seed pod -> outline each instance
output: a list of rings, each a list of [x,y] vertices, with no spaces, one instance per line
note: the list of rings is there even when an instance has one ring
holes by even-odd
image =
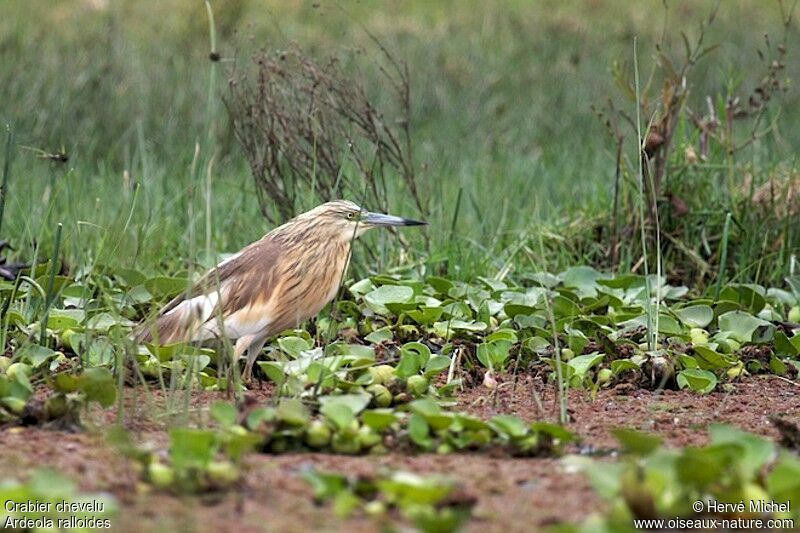
[[[376,407],[389,407],[392,402],[392,393],[384,385],[378,384],[374,384],[367,387],[367,392],[372,395],[372,404]]]
[[[361,448],[361,444],[359,439],[355,437],[349,437],[339,433],[338,433],[333,436],[332,443],[331,442],[333,451],[337,453],[354,455],[360,452]]]
[[[148,478],[153,485],[160,488],[169,488],[174,482],[174,472],[172,468],[155,461],[148,464]]]
[[[212,461],[207,468],[207,472],[209,479],[214,485],[223,487],[233,484],[239,477],[239,473],[235,465],[229,461]]]
[[[379,365],[374,367],[370,367],[369,371],[372,376],[374,384],[386,385],[391,379],[395,377],[395,368],[389,365]]]
[[[429,385],[428,381],[424,376],[418,375],[412,375],[407,380],[406,386],[408,392],[415,397],[423,396],[428,390]]]
[[[310,448],[320,449],[328,446],[331,440],[331,431],[327,424],[320,420],[313,420],[310,424],[306,432],[305,438],[305,442]]]

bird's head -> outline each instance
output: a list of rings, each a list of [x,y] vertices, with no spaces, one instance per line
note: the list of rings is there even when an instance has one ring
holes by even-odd
[[[312,224],[318,229],[330,235],[334,239],[348,241],[359,236],[369,229],[382,226],[413,226],[424,225],[428,223],[386,214],[369,212],[351,201],[343,200],[336,200],[321,205],[303,214],[298,216],[296,220]]]

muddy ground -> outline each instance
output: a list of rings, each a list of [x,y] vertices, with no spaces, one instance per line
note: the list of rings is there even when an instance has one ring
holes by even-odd
[[[441,455],[428,454],[351,457],[320,454],[251,455],[246,462],[246,474],[237,491],[199,497],[177,496],[153,491],[139,481],[134,466],[105,442],[102,429],[114,421],[114,411],[89,413],[90,428],[79,433],[35,427],[8,427],[0,431],[0,477],[19,477],[36,468],[50,466],[73,477],[84,490],[112,492],[121,503],[121,512],[112,522],[117,531],[377,531],[383,525],[371,517],[357,516],[344,520],[335,518],[329,507],[315,505],[310,488],[297,474],[309,464],[323,470],[370,475],[384,468],[443,474],[459,481],[465,493],[477,498],[468,531],[530,531],[559,522],[581,520],[594,511],[602,511],[604,504],[580,475],[566,472],[557,458],[522,459],[481,453]],[[594,399],[588,391],[569,391],[570,428],[583,439],[568,451],[575,453],[608,453],[616,447],[609,430],[623,426],[658,432],[670,446],[693,445],[707,442],[706,425],[722,421],[777,440],[779,433],[769,419],[776,415],[789,421],[800,422],[799,384],[773,376],[755,376],[735,385],[731,392],[716,392],[705,396],[683,391],[652,391],[623,387],[600,391]],[[510,412],[528,420],[555,419],[555,389],[529,377],[516,381],[501,379],[496,393],[478,386],[458,394],[458,409],[486,417]],[[156,416],[141,393],[128,390],[126,402],[125,424],[137,438],[166,449],[169,418]],[[203,416],[203,407],[225,395],[214,393],[197,393],[191,399],[189,413],[194,418]],[[164,400],[157,391],[150,396],[152,404],[163,406]],[[271,388],[265,387],[252,393],[258,397],[272,396]]]

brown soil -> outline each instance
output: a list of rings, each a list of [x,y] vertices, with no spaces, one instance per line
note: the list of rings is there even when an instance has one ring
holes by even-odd
[[[457,480],[465,493],[478,499],[468,529],[472,531],[529,531],[556,522],[581,520],[605,505],[580,475],[566,472],[558,459],[543,458],[525,459],[479,454],[435,455],[431,454],[352,457],[320,454],[252,455],[246,460],[246,473],[237,491],[203,496],[178,496],[154,491],[138,481],[136,466],[113,450],[102,437],[102,428],[114,420],[114,410],[92,412],[87,418],[97,427],[77,434],[36,427],[13,427],[0,431],[0,477],[23,477],[33,469],[46,466],[62,471],[78,481],[83,490],[112,492],[121,504],[121,512],[113,521],[115,530],[126,531],[351,531],[379,531],[384,524],[360,514],[346,519],[335,518],[329,506],[315,505],[309,485],[297,475],[305,467],[371,476],[384,469],[401,469],[426,474],[437,473]],[[607,451],[616,445],[608,430],[623,426],[657,432],[671,445],[702,444],[707,440],[706,426],[723,421],[774,439],[779,434],[768,418],[774,414],[794,423],[800,422],[799,385],[778,378],[756,376],[736,385],[731,393],[715,393],[704,396],[682,391],[651,391],[621,388],[601,391],[594,397],[587,391],[569,391],[570,429],[583,438],[570,452]],[[555,390],[525,376],[514,385],[507,377],[495,392],[479,387],[459,393],[457,408],[485,417],[510,412],[528,420],[555,420]],[[164,412],[165,398],[160,392],[147,396],[127,390],[125,424],[137,438],[165,451],[167,441],[165,429],[176,420],[166,415],[153,417],[152,412]],[[175,411],[188,415],[190,423],[208,417],[203,408],[225,394],[204,392],[193,394],[185,410],[182,397],[176,398]],[[273,390],[267,386],[251,393],[257,401],[272,397]]]

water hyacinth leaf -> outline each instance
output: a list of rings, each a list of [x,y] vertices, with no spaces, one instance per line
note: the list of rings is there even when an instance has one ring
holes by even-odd
[[[597,279],[596,282],[598,285],[616,289],[628,289],[632,287],[645,287],[645,279],[643,276],[634,274],[625,274],[623,275],[619,275],[612,278],[604,279]]]
[[[132,327],[136,324],[126,318],[119,316],[115,316],[109,313],[103,313],[95,314],[86,321],[86,328],[97,331],[106,331],[114,326]]]
[[[420,398],[422,399],[415,400],[409,404],[409,411],[427,418],[428,417],[439,415],[442,413],[442,408],[434,401],[428,398]]]
[[[322,408],[329,408],[335,406],[345,406],[355,415],[357,415],[363,411],[369,404],[371,400],[371,395],[367,393],[358,393],[356,394],[349,394],[322,396],[318,399]]]
[[[284,382],[285,378],[283,367],[280,362],[270,361],[258,361],[257,364],[268,378],[280,386]]]
[[[66,309],[64,310],[52,310],[48,317],[47,328],[59,332],[68,329],[76,328],[85,318],[85,314],[82,310],[74,309]]]
[[[282,352],[294,359],[298,359],[303,352],[311,350],[313,346],[311,342],[301,337],[294,336],[280,337],[277,342]]]
[[[664,314],[659,314],[658,319],[658,332],[664,335],[680,335],[684,333],[684,328],[671,316]]]
[[[449,368],[451,361],[449,357],[441,355],[437,355],[431,357],[427,362],[425,366],[425,372],[424,372],[426,376],[432,376],[438,374],[444,370]]]
[[[762,326],[769,326],[770,323],[745,312],[736,310],[728,312],[723,314],[718,317],[719,330],[725,332],[730,332],[732,338],[740,342],[751,342],[756,329]]]
[[[348,428],[355,419],[355,414],[348,404],[340,403],[329,403],[327,404],[323,404],[320,408],[320,413],[322,414],[340,431]]]
[[[237,417],[237,412],[236,408],[232,403],[226,402],[214,402],[210,408],[210,413],[213,419],[224,427],[232,426],[236,423]]]
[[[393,340],[393,334],[392,329],[388,327],[383,327],[385,328],[380,328],[370,333],[363,338],[370,343],[377,344]]]
[[[37,368],[56,355],[55,351],[47,347],[36,344],[29,344],[19,349],[16,355],[19,360],[30,364],[33,368]]]
[[[430,447],[433,442],[429,435],[429,427],[425,417],[417,413],[413,413],[409,418],[408,427],[409,435],[412,441],[419,446],[426,449]]]
[[[402,508],[415,504],[420,505],[435,505],[453,491],[453,485],[445,480],[428,476],[424,477],[413,473],[400,471],[392,474],[390,478],[385,480],[379,480],[377,484],[379,488],[385,495],[388,501],[396,504]]]
[[[79,388],[85,395],[88,401],[93,401],[98,403],[103,407],[109,407],[114,404],[116,399],[117,389],[116,381],[109,370],[103,367],[86,368],[78,378]]]
[[[796,357],[798,353],[798,349],[795,346],[789,339],[783,331],[776,331],[774,336],[775,350],[777,355],[792,357]]]
[[[775,501],[782,502],[793,502],[800,501],[800,459],[793,455],[787,452],[782,452],[778,460],[766,478],[766,486],[770,495]]]
[[[128,287],[133,287],[144,284],[147,279],[145,275],[137,270],[125,268],[119,268],[114,271],[114,275],[122,279]]]
[[[630,359],[619,359],[611,362],[611,366],[610,367],[614,376],[616,376],[623,372],[630,370],[639,370],[640,366],[638,365]]]
[[[452,301],[454,302],[447,303],[442,306],[443,312],[443,316],[449,319],[470,320],[473,316],[472,310],[466,302],[460,301]]]
[[[193,468],[205,468],[213,459],[217,450],[215,434],[213,430],[207,430],[191,428],[175,428],[170,431],[170,457],[174,467],[178,470]]]
[[[372,281],[368,278],[359,281],[351,285],[348,289],[354,296],[358,297],[366,294],[376,289]]]
[[[505,435],[511,438],[520,438],[528,434],[529,429],[523,420],[516,416],[512,415],[497,415],[492,418],[489,423],[498,433]]]
[[[737,285],[727,285],[720,294],[720,299],[736,302],[754,314],[758,314],[763,309],[766,304],[766,300],[764,296],[767,292],[761,287],[754,285],[737,284]]]
[[[611,431],[614,436],[626,452],[641,455],[649,455],[661,446],[663,441],[659,436],[626,428],[618,428]]]
[[[313,468],[306,468],[301,473],[301,477],[307,481],[312,487],[315,499],[322,501],[335,497],[342,492],[347,490],[348,481],[345,475],[337,473],[320,472]]]
[[[517,342],[518,338],[516,332],[511,329],[499,329],[486,337],[486,342],[499,341],[508,341],[512,343]]]
[[[422,306],[417,309],[407,311],[407,315],[415,322],[420,325],[429,325],[433,324],[441,318],[444,312],[444,308],[440,306]]]
[[[392,409],[384,408],[386,409],[373,409],[364,411],[362,417],[363,423],[372,429],[378,432],[381,432],[399,420],[399,415],[395,413]]]
[[[434,276],[430,276],[426,278],[426,282],[435,290],[437,294],[447,296],[452,288],[454,287],[454,283],[450,280],[445,278]]]
[[[712,444],[734,444],[742,448],[742,460],[736,462],[735,466],[739,469],[742,479],[750,479],[756,476],[772,459],[775,453],[775,446],[773,442],[764,438],[746,432],[732,426],[721,424],[712,424],[708,429]]]
[[[452,320],[440,322],[436,322],[433,327],[433,332],[438,336],[444,338],[450,338],[454,333],[463,332],[481,332],[487,330],[487,324],[479,321],[468,321],[454,319]]]
[[[560,425],[548,422],[536,422],[530,425],[531,430],[537,433],[544,434],[563,443],[572,442],[578,440],[577,436],[562,426]]]
[[[683,389],[688,388],[694,391],[704,394],[711,392],[716,387],[718,380],[715,374],[707,370],[697,369],[686,369],[678,372],[676,380],[679,388]]]
[[[397,304],[409,303],[414,295],[414,290],[410,287],[399,285],[383,285],[366,294],[364,298],[369,308],[378,314],[385,315],[390,314],[386,304]]]
[[[572,317],[579,316],[581,312],[580,307],[573,301],[561,295],[559,295],[553,298],[553,306],[552,304],[553,314],[557,317]]]
[[[582,379],[587,374],[590,369],[601,362],[604,358],[604,354],[595,352],[588,354],[574,357],[567,362],[567,365],[573,369],[575,375]]]
[[[510,350],[513,342],[504,340],[494,340],[496,341],[482,343],[477,346],[477,359],[487,368],[497,370],[502,370],[510,354]]]
[[[80,383],[79,376],[65,373],[58,373],[54,379],[54,386],[57,391],[67,393],[73,392],[78,390]]]
[[[183,278],[162,276],[157,276],[146,280],[143,284],[144,288],[155,298],[161,298],[173,296],[188,288],[188,280]]]
[[[310,416],[308,411],[304,404],[299,399],[282,399],[276,411],[276,417],[277,419],[290,425],[299,426],[304,426],[308,423]]]
[[[695,346],[694,351],[696,356],[695,360],[698,364],[700,368],[710,370],[722,368],[726,368],[732,365],[734,362],[729,360],[709,347],[705,346]]]
[[[597,295],[597,281],[605,276],[593,268],[586,266],[571,267],[564,271],[559,276],[565,287],[571,287],[576,289],[578,295],[582,298],[589,296],[593,297]]]
[[[406,378],[412,375],[418,374],[422,368],[426,365],[431,355],[430,349],[424,344],[417,342],[410,342],[402,346],[400,352],[400,360],[396,370],[396,375],[401,378]]]
[[[707,305],[693,305],[679,309],[673,309],[673,311],[684,324],[690,327],[704,328],[710,324],[714,316],[713,309]]]

